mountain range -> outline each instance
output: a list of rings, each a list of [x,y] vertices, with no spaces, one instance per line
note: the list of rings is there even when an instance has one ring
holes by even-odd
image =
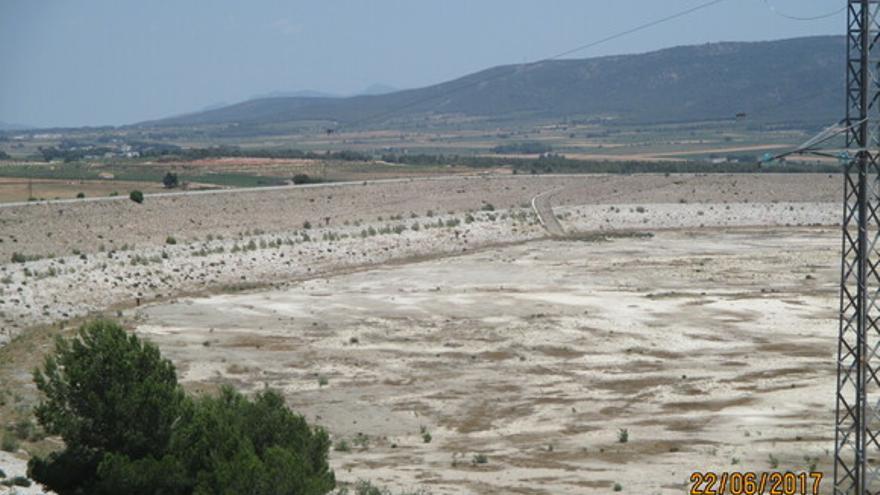
[[[259,98],[215,109],[139,124],[143,126],[188,126],[226,124],[254,127],[302,122],[322,122],[332,127],[371,128],[394,127],[444,116],[491,122],[570,121],[640,123],[687,122],[745,117],[756,122],[819,126],[835,122],[844,115],[846,39],[838,35],[760,42],[726,42],[669,48],[642,54],[609,56],[585,59],[550,60],[527,64],[499,66],[436,85],[415,89],[347,97],[279,95]]]

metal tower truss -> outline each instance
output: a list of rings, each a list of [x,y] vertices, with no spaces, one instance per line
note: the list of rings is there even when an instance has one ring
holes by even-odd
[[[846,138],[849,158],[844,165],[845,192],[844,201],[836,423],[834,478],[834,494],[880,494],[880,188],[878,182],[880,160],[880,119],[878,99],[880,95],[880,49],[878,45],[880,0],[848,0],[847,65],[847,105]]]

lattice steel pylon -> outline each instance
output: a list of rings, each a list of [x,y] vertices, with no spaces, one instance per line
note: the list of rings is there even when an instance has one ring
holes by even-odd
[[[847,65],[847,105],[846,136],[849,160],[843,165],[845,181],[838,362],[834,479],[834,494],[880,494],[880,242],[880,190],[878,180],[880,150],[878,100],[880,89],[877,78],[880,49],[878,45],[880,0],[848,0]]]

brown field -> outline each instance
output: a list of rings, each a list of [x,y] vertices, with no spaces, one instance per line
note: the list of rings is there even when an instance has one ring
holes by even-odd
[[[163,190],[162,184],[118,181],[82,180],[57,180],[35,179],[31,181],[27,179],[0,177],[0,203],[19,202],[26,202],[29,198],[44,199],[75,199],[78,193],[84,193],[86,197],[108,197],[114,192],[125,197],[131,190],[140,190],[146,193],[158,192]]]

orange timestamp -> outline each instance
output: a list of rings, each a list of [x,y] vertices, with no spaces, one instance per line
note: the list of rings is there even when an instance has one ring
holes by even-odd
[[[787,472],[726,472],[722,473],[708,472],[704,473],[696,472],[690,476],[691,488],[689,495],[818,495],[824,474],[820,472],[803,473]]]

